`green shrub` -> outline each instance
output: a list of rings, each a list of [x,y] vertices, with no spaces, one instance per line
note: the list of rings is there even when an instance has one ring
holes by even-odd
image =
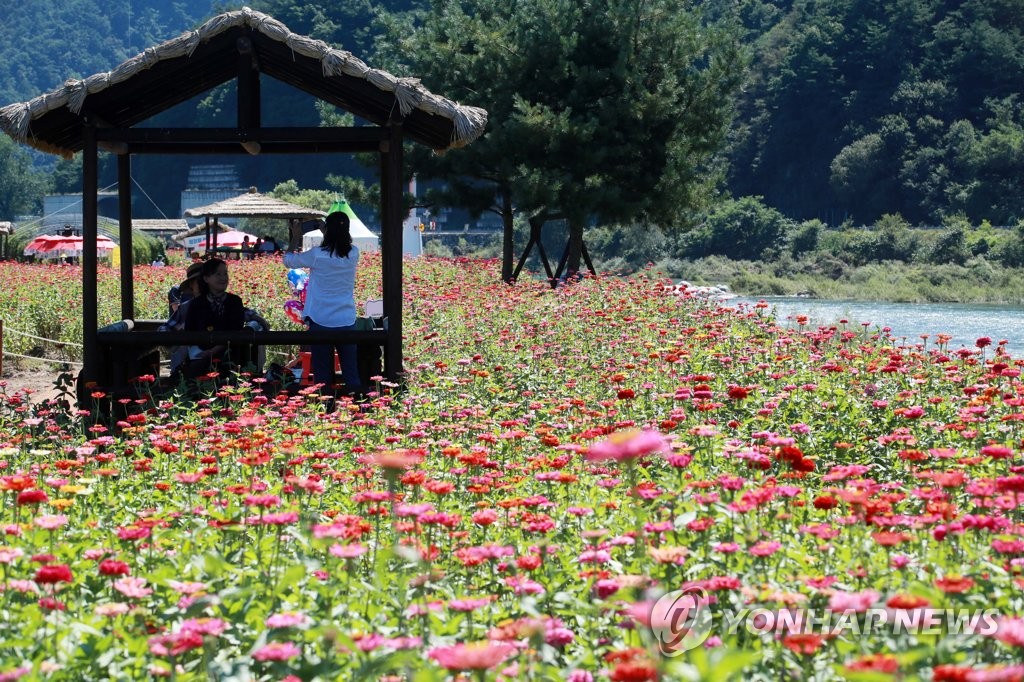
[[[926,262],[933,264],[945,264],[949,263],[962,265],[966,262],[970,255],[967,245],[966,233],[962,225],[955,225],[944,230],[925,255]]]
[[[813,251],[817,249],[821,232],[825,229],[825,225],[819,220],[811,220],[804,222],[797,226],[791,231],[789,239],[789,251],[791,255],[796,256]]]
[[[760,197],[743,197],[739,199],[725,201],[714,208],[706,217],[703,223],[684,237],[680,256],[694,258],[712,255],[721,255],[737,260],[756,260],[784,248],[786,236],[794,224],[778,211],[762,203]]]

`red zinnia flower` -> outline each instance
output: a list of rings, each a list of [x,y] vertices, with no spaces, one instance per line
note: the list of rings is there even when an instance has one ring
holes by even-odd
[[[907,594],[896,594],[887,601],[886,605],[891,608],[900,609],[905,609],[910,610],[930,606],[930,602],[926,598]]]
[[[733,385],[728,388],[727,394],[730,399],[740,401],[750,396],[750,390],[744,386]]]
[[[875,671],[892,674],[898,672],[899,668],[899,663],[895,656],[887,654],[870,654],[857,659],[845,666],[849,671]]]
[[[890,547],[898,545],[905,541],[911,539],[908,535],[904,533],[888,531],[880,531],[872,534],[872,538],[880,545],[886,547]]]
[[[16,500],[16,504],[21,505],[31,505],[44,503],[48,501],[48,497],[44,490],[37,489],[29,489],[18,493]]]
[[[798,654],[807,655],[811,655],[815,654],[826,640],[823,635],[812,633],[793,633],[785,636],[782,640],[783,646]]]
[[[130,566],[124,562],[111,559],[105,559],[99,563],[99,572],[101,575],[112,576],[120,575],[127,576],[130,574]]]
[[[54,611],[52,610],[62,611],[66,610],[66,605],[62,602],[52,597],[44,597],[38,600],[39,605],[43,610]]]
[[[632,661],[620,663],[610,672],[609,679],[615,682],[653,682],[657,680],[657,669],[649,662],[643,662]]]
[[[934,581],[937,588],[946,593],[963,593],[968,591],[975,585],[974,580],[968,577],[948,576]]]
[[[33,580],[39,584],[56,584],[62,582],[71,582],[74,578],[70,569],[66,564],[50,564],[39,568]]]
[[[829,510],[839,506],[839,500],[831,495],[820,495],[813,501],[813,505],[816,509],[823,510]]]

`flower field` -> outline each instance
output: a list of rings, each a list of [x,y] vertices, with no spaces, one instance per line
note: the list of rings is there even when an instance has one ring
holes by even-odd
[[[122,423],[96,423],[88,410],[75,419],[19,394],[0,395],[0,680],[134,680],[160,676],[180,680],[748,680],[1023,680],[1024,669],[1024,391],[1018,362],[986,338],[896,340],[855,320],[821,328],[780,325],[763,306],[725,307],[666,291],[659,280],[600,278],[551,291],[545,284],[501,285],[496,264],[423,258],[406,262],[406,389],[380,383],[370,402],[326,412],[314,395],[266,395],[258,377],[196,402],[138,399]],[[51,337],[77,341],[78,269],[3,264],[5,327],[27,330],[56,315]],[[290,327],[280,304],[290,296],[282,265],[274,260],[231,263],[232,288],[280,329]],[[695,646],[666,646],[666,636],[685,629],[656,615],[660,597],[677,589],[698,595],[714,623]],[[140,317],[162,317],[166,289],[181,273],[141,267],[137,279]],[[873,615],[907,622],[937,612],[985,613],[978,628],[883,628]],[[805,611],[845,617],[843,627],[783,625],[785,615]],[[115,275],[103,272],[101,321],[118,318]],[[368,256],[361,273],[359,300],[379,291],[379,263]],[[759,614],[750,627],[728,627],[746,613]]]

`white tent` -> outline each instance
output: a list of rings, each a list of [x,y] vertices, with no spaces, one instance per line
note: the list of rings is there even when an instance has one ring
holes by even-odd
[[[362,252],[379,252],[379,241],[378,236],[368,229],[366,225],[359,219],[346,201],[340,201],[340,210],[347,214],[350,220],[350,232],[354,245]],[[321,244],[323,239],[323,234],[321,230],[314,230],[304,234],[302,238],[302,251],[307,251]]]

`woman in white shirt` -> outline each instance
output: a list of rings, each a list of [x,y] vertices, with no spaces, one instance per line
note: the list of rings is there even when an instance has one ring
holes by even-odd
[[[352,243],[349,216],[341,211],[328,214],[323,229],[324,237],[321,245],[301,253],[284,254],[283,263],[288,268],[310,268],[303,313],[311,331],[354,330],[357,317],[354,290],[359,251]],[[357,364],[357,346],[353,344],[319,344],[311,346],[311,370],[317,383],[323,383],[323,393],[333,394],[334,380],[334,352],[336,348],[341,362],[342,376],[347,394],[358,394],[363,392]]]

